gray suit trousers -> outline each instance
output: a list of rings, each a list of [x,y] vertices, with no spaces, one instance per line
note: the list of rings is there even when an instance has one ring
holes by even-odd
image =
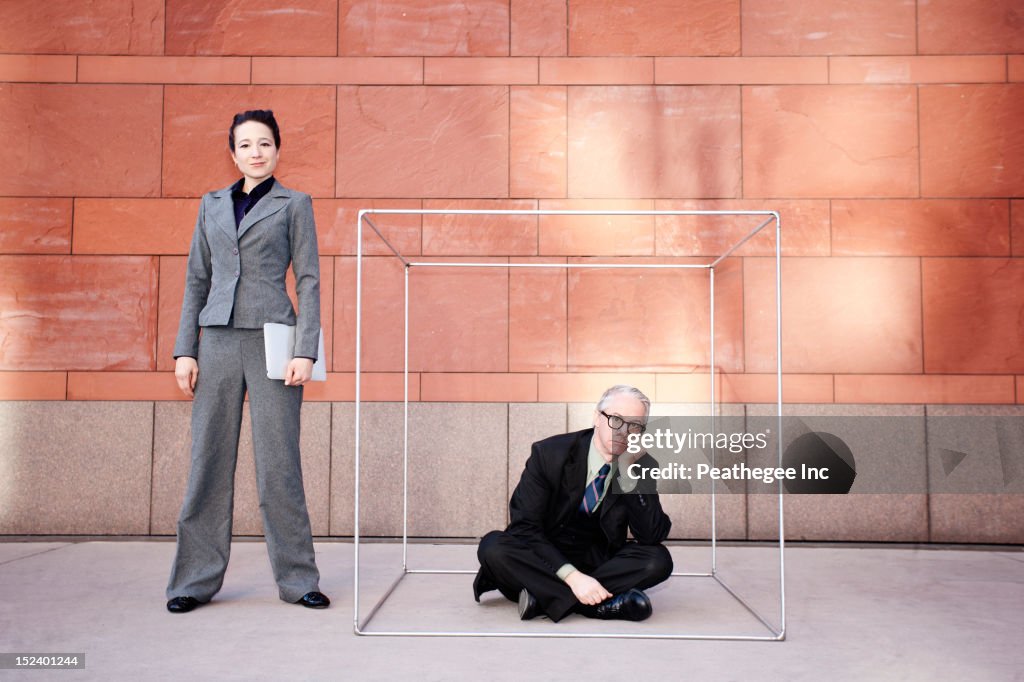
[[[207,603],[221,588],[230,553],[235,471],[244,397],[248,390],[253,434],[257,485],[268,553],[281,600],[294,602],[310,591],[318,591],[319,573],[315,563],[311,531],[303,488],[299,446],[300,411],[303,387],[292,387],[266,377],[263,330],[211,327],[203,329],[197,358],[199,370],[192,411],[192,447],[189,480],[178,524],[177,551],[167,590],[167,597],[190,596]]]

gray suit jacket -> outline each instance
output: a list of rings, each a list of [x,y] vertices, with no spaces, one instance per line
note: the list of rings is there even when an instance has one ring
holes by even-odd
[[[200,327],[227,325],[233,313],[233,326],[237,328],[260,328],[268,322],[296,325],[295,356],[317,358],[320,323],[319,259],[312,203],[309,195],[287,189],[275,180],[275,185],[246,215],[236,230],[230,187],[208,193],[202,199],[188,258],[184,296],[174,355],[197,357]],[[285,280],[289,262],[294,269],[299,310],[297,315],[287,294]]]

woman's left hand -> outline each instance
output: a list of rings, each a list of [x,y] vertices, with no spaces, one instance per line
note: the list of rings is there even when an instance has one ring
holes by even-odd
[[[314,361],[307,358],[296,357],[290,361],[286,371],[284,383],[289,386],[299,386],[303,385],[310,380]]]

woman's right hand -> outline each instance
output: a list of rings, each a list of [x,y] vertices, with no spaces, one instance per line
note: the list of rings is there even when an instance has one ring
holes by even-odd
[[[196,359],[191,357],[184,356],[177,358],[175,368],[175,377],[179,387],[184,394],[189,397],[194,397],[194,391],[199,371],[198,365]]]

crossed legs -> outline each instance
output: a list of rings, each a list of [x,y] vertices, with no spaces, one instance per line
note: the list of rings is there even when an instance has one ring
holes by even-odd
[[[553,621],[557,622],[573,611],[579,603],[569,586],[555,575],[556,567],[550,567],[522,541],[505,531],[491,531],[481,541],[477,552],[485,587],[480,592],[496,588],[509,600],[517,601],[520,590],[526,589],[535,597],[542,611]],[[573,563],[598,581],[610,592],[616,595],[634,588],[643,590],[667,580],[672,571],[673,563],[669,551],[662,545],[642,545],[627,542],[617,553],[594,566],[588,566],[573,559]],[[488,579],[494,587],[486,584]]]

